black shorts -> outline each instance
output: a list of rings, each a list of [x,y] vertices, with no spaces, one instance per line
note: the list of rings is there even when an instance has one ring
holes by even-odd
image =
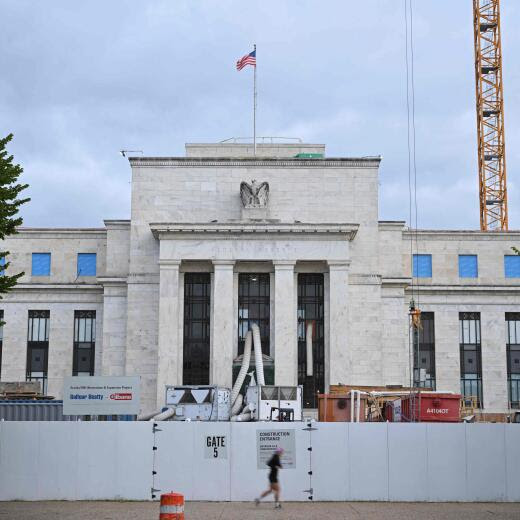
[[[269,482],[272,484],[278,483],[278,480],[277,475],[275,475],[269,474]]]

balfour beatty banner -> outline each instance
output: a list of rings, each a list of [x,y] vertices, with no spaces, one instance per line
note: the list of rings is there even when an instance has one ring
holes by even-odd
[[[140,406],[140,376],[127,377],[97,376],[74,376],[65,378],[63,396],[63,415],[138,415]]]

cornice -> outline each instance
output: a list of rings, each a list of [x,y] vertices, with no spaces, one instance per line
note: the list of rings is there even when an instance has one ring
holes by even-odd
[[[84,291],[87,292],[102,292],[103,288],[102,284],[79,284],[75,283],[65,284],[51,284],[53,283],[45,284],[23,283],[18,283],[12,291],[15,292],[39,292],[43,291],[50,292],[65,292],[69,291],[80,292]]]
[[[411,236],[415,238],[416,234],[419,240],[426,239],[434,240],[438,239],[447,240],[459,240],[463,239],[478,240],[508,240],[514,237],[516,241],[520,236],[520,230],[498,231],[463,230],[418,230],[416,231],[408,228],[403,231],[403,237],[409,238]]]
[[[520,292],[520,285],[449,285],[443,285],[438,284],[425,286],[424,285],[414,286],[414,291],[420,295],[460,294],[499,294],[504,295],[511,294],[518,295]],[[411,294],[411,287],[409,287],[406,292]]]
[[[70,238],[77,239],[79,235],[83,237],[86,235],[90,238],[95,238],[106,239],[106,234],[107,232],[105,228],[29,228],[19,227],[16,234],[6,237],[7,240],[25,239],[29,234],[33,238],[40,238],[36,235],[39,235],[43,238],[47,239],[58,238]]]
[[[353,273],[349,275],[349,285],[381,285],[382,280],[381,275],[375,274],[361,274],[357,273],[355,274]]]
[[[382,277],[382,286],[386,288],[389,287],[401,288],[405,289],[410,285],[412,281],[412,277]]]
[[[98,282],[102,284],[104,287],[121,286],[126,286],[127,284],[127,278],[126,276],[122,277],[114,276],[108,276],[104,277],[97,277]]]
[[[271,240],[281,235],[332,236],[343,237],[348,240],[353,240],[360,225],[347,223],[293,223],[253,222],[227,223],[221,223],[151,223],[150,228],[155,238],[161,239],[178,238],[198,238],[202,235],[224,237],[228,235],[260,235],[268,235]]]
[[[252,167],[275,168],[285,167],[296,168],[339,168],[344,167],[373,168],[378,167],[382,157],[335,158],[313,159],[289,158],[234,158],[230,157],[226,158],[164,157],[133,157],[128,159],[132,167],[234,167]]]

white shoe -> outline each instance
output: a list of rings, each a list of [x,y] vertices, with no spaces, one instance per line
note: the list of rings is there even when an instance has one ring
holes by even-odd
[[[256,506],[258,506],[260,502],[261,501],[257,498],[255,498],[254,501]]]
[[[276,503],[278,504],[275,504],[274,508],[276,509],[280,509],[282,508],[281,503]]]

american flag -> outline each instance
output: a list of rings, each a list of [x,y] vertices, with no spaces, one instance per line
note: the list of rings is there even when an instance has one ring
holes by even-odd
[[[244,56],[240,59],[237,62],[236,66],[238,71],[242,70],[245,66],[250,65],[257,67],[256,66],[256,48],[254,51]]]

